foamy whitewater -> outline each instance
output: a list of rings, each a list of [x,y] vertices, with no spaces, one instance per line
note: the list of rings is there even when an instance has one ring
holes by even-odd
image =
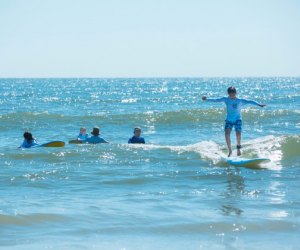
[[[1,164],[0,179],[0,248],[5,249],[271,249],[299,249],[300,240],[300,78],[189,78],[163,79],[149,78],[145,79],[0,79],[0,125],[1,135],[0,160]],[[258,168],[233,167],[223,163],[227,152],[223,131],[225,116],[224,104],[201,102],[201,96],[216,97],[226,96],[226,88],[232,85],[238,89],[238,96],[267,104],[265,108],[246,106],[243,112],[243,157],[249,158],[260,157],[272,159]],[[23,131],[30,130],[39,143],[60,140],[67,142],[76,138],[82,125],[91,131],[94,126],[100,126],[103,137],[111,143],[98,145],[80,145],[68,144],[63,148],[16,149],[23,141]],[[147,145],[127,145],[128,140],[135,126],[141,126]]]

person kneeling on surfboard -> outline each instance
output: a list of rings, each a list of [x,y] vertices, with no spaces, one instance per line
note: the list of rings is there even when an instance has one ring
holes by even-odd
[[[101,137],[100,136],[100,129],[98,127],[94,127],[92,133],[91,131],[92,136],[87,138],[85,142],[89,143],[90,144],[106,143],[109,143],[106,140]]]
[[[227,112],[227,116],[225,122],[225,136],[227,145],[229,152],[228,157],[230,157],[232,153],[230,136],[232,128],[234,127],[236,132],[237,150],[237,155],[240,156],[241,154],[241,138],[242,124],[241,109],[243,105],[248,104],[255,105],[261,107],[267,106],[264,104],[260,104],[256,102],[251,100],[241,99],[236,97],[237,92],[235,88],[236,87],[230,87],[227,89],[228,97],[217,98],[215,99],[209,98],[209,99],[205,96],[201,97],[203,101],[216,102],[223,102],[226,104]]]
[[[33,146],[39,145],[33,137],[31,133],[30,132],[26,132],[23,134],[24,140],[22,144],[21,144],[19,148],[29,148]]]
[[[141,135],[141,128],[137,127],[134,130],[134,136],[129,139],[128,143],[131,144],[145,144],[145,142],[144,138],[140,137]]]

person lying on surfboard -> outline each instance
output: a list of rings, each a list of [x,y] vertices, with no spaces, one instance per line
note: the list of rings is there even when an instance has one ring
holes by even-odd
[[[209,98],[209,99],[205,96],[201,97],[203,101],[216,102],[223,102],[226,104],[227,114],[225,122],[225,137],[228,149],[229,150],[228,157],[230,157],[232,153],[231,144],[231,140],[230,136],[232,128],[234,127],[236,132],[237,150],[237,155],[240,156],[241,154],[241,147],[242,149],[241,142],[242,121],[241,110],[242,106],[246,104],[249,104],[261,107],[267,106],[264,104],[260,104],[256,102],[251,100],[241,99],[236,97],[237,93],[235,87],[230,87],[227,89],[228,97],[217,98],[215,99]]]
[[[29,148],[33,146],[39,145],[33,137],[31,133],[30,132],[26,132],[23,134],[24,140],[22,144],[21,144],[19,148]]]

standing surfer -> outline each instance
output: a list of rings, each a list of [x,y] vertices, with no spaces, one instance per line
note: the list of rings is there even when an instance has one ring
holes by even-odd
[[[205,96],[201,97],[203,101],[216,102],[223,102],[226,104],[227,114],[225,122],[225,137],[228,149],[229,150],[228,157],[230,157],[232,153],[231,144],[231,139],[230,137],[232,129],[234,126],[236,132],[237,150],[237,155],[240,156],[241,154],[241,138],[242,124],[241,109],[243,105],[248,104],[254,105],[256,106],[263,107],[267,105],[263,104],[260,104],[256,102],[251,100],[241,99],[236,97],[237,92],[235,88],[236,87],[230,87],[227,89],[228,97],[216,98],[217,99],[208,98]]]

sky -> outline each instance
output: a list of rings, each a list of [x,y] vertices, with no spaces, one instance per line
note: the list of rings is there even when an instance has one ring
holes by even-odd
[[[300,76],[300,1],[294,0],[144,0],[0,0],[0,77],[239,77],[278,76]]]

